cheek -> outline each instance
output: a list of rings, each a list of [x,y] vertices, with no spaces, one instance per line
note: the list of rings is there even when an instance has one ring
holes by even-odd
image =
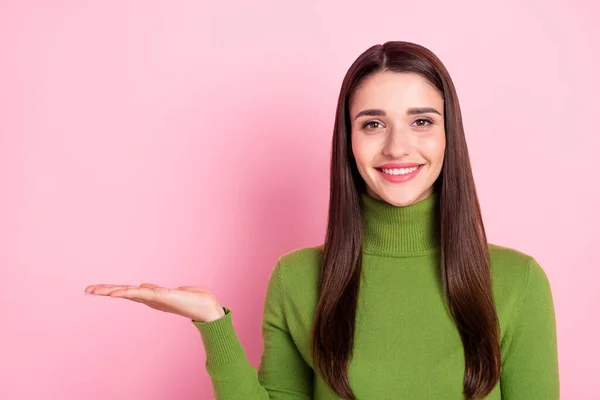
[[[426,158],[432,163],[441,163],[443,160],[445,149],[446,142],[445,139],[445,133],[440,133],[442,134],[422,140],[419,144],[419,148],[422,155]]]
[[[373,156],[372,143],[371,143],[363,138],[360,139],[353,136],[352,141],[352,151],[356,161],[357,165],[360,169],[364,166],[368,165],[372,160]]]

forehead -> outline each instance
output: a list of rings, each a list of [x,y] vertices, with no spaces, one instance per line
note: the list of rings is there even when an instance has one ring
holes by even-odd
[[[398,112],[404,112],[405,108],[424,106],[430,106],[443,109],[443,99],[439,91],[426,79],[420,75],[415,73],[399,73],[387,71],[378,73],[367,78],[359,85],[354,94],[350,108],[351,115],[354,115],[360,111],[367,108],[378,108],[386,110],[394,110]]]

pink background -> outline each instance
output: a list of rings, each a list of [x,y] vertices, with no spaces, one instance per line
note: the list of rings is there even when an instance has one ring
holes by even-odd
[[[268,277],[278,256],[293,249],[322,243],[327,210],[330,143],[336,102],[342,78],[352,61],[371,45],[389,40],[409,40],[431,48],[447,66],[458,90],[475,177],[490,242],[513,247],[535,256],[545,270],[552,284],[557,316],[562,398],[569,399],[600,399],[598,253],[600,216],[598,98],[600,92],[598,6],[591,1],[504,1],[490,6],[480,1],[431,2],[261,1],[198,2],[194,1],[65,1],[0,2],[0,24],[0,399],[210,399],[212,394],[200,335],[189,320],[125,300],[84,296],[84,287],[93,283],[196,285],[212,290],[233,312],[235,326],[252,364],[257,367],[262,349],[260,330],[262,303]]]

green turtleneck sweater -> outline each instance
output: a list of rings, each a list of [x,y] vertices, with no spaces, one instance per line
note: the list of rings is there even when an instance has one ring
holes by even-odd
[[[437,220],[435,210],[438,193],[406,207],[397,207],[361,193],[365,208],[362,272],[357,309],[354,351],[348,370],[351,386],[358,400],[415,399],[462,399],[465,362],[461,338],[445,306],[439,266],[440,246],[436,239]],[[264,304],[262,329],[263,349],[258,372],[249,362],[234,329],[231,309],[224,307],[226,315],[216,320],[204,323],[192,320],[201,335],[206,354],[206,368],[217,400],[300,399],[340,399],[315,372],[311,357],[311,330],[317,299],[322,245],[292,251],[279,258],[269,278]],[[550,400],[559,399],[559,384],[555,316],[551,290],[546,274],[533,257],[510,248],[489,244],[492,272],[493,294],[501,329],[502,372],[500,381],[486,400]]]

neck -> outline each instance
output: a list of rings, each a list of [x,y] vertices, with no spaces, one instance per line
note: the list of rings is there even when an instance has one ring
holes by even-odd
[[[395,256],[406,256],[424,254],[438,250],[440,246],[439,235],[438,196],[436,192],[428,197],[407,206],[396,206],[369,196],[365,191],[360,194],[363,205],[364,214],[364,233],[363,252],[368,253]]]

